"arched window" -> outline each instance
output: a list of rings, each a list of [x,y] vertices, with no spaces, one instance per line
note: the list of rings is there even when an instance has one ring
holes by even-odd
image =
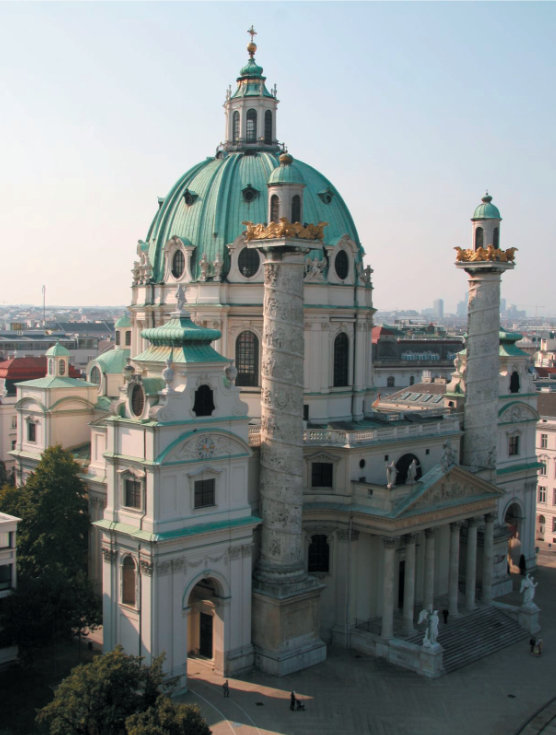
[[[518,393],[520,389],[520,382],[519,375],[517,371],[513,371],[511,375],[510,381],[510,385],[509,387],[510,393]]]
[[[185,260],[183,252],[177,249],[173,256],[172,262],[172,266],[171,270],[172,274],[175,278],[180,278],[183,273],[185,265]]]
[[[140,417],[142,415],[145,403],[145,396],[144,391],[142,386],[138,384],[133,386],[131,397],[131,408],[133,413],[136,417]]]
[[[259,341],[256,335],[250,331],[244,331],[236,338],[235,359],[235,363],[238,373],[236,380],[236,385],[241,386],[257,386],[259,382]]]
[[[270,222],[278,222],[279,218],[279,199],[277,195],[272,195],[270,202]]]
[[[336,273],[339,278],[343,280],[347,277],[349,270],[349,262],[347,254],[344,250],[340,250],[337,254],[334,262],[335,266]]]
[[[334,371],[333,386],[335,387],[348,386],[349,351],[349,342],[347,334],[341,333],[335,338],[334,345]]]
[[[212,389],[207,385],[201,385],[195,392],[195,400],[193,410],[197,417],[202,416],[211,416],[215,408]]]
[[[136,598],[136,569],[134,561],[129,555],[124,558],[122,566],[122,602],[123,604],[135,606]]]
[[[299,222],[301,218],[301,200],[299,195],[295,195],[292,197],[291,208],[291,223]]]
[[[131,346],[131,332],[129,329],[125,334],[125,346]]]
[[[119,346],[121,342],[121,338],[120,333],[121,332],[117,331],[116,332],[115,340],[116,346]]]
[[[481,227],[477,227],[475,231],[475,249],[476,251],[479,247],[483,247],[483,228]]]
[[[255,109],[251,109],[247,111],[246,122],[246,138],[247,142],[255,142],[257,134],[257,113]]]
[[[495,227],[493,231],[493,244],[494,248],[498,249],[499,247],[499,228]]]
[[[327,536],[322,534],[318,534],[311,537],[311,543],[308,550],[308,572],[329,572],[329,546],[327,540]]]
[[[415,379],[413,375],[411,375],[409,381],[409,385],[414,385],[415,381]]]
[[[59,365],[59,373],[61,376],[65,375],[66,371],[66,364],[65,360],[60,360]]]
[[[394,387],[395,385],[395,377],[393,376],[389,376],[387,379],[387,387]]]
[[[232,139],[233,143],[238,142],[240,135],[240,116],[238,111],[234,111],[232,118]]]
[[[101,381],[101,374],[100,370],[98,366],[94,366],[91,370],[89,380],[92,384],[99,385]]]
[[[272,113],[269,109],[265,112],[264,125],[264,141],[267,145],[272,143]]]

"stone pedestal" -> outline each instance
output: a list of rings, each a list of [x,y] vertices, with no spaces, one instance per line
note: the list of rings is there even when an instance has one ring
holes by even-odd
[[[538,618],[540,610],[535,603],[529,603],[529,604],[521,606],[518,613],[518,623],[531,634],[535,634],[539,632],[541,628]]]
[[[419,662],[418,673],[430,678],[435,678],[440,676],[444,673],[443,660],[443,649],[441,645],[437,643],[430,646],[423,646],[419,653]]]

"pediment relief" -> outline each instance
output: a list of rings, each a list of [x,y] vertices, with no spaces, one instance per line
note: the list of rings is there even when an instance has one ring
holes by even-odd
[[[196,433],[177,443],[162,459],[163,463],[186,461],[216,459],[239,455],[248,456],[250,452],[249,446],[241,439],[232,435],[215,432]]]
[[[530,406],[523,402],[517,401],[513,401],[499,410],[499,417],[502,423],[529,421],[533,420],[537,421],[539,417],[538,413]]]
[[[495,501],[502,493],[497,487],[458,467],[453,467],[443,474],[438,466],[422,477],[415,487],[414,491],[399,504],[396,515],[419,512],[429,512],[445,506],[467,505],[490,497]]]
[[[321,451],[305,456],[305,460],[312,463],[335,463],[340,461],[340,457],[326,452]]]

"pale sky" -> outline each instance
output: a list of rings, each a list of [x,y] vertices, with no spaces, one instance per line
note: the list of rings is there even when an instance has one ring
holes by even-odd
[[[256,58],[271,85],[278,85],[278,137],[294,156],[316,167],[334,183],[350,209],[374,274],[374,306],[379,309],[427,308],[438,297],[451,312],[467,291],[465,274],[454,269],[454,245],[470,247],[471,215],[487,187],[502,214],[501,247],[518,246],[516,271],[503,275],[503,297],[534,314],[556,315],[555,263],[556,79],[556,4],[545,2],[233,2],[0,3],[0,223],[3,243],[0,303],[42,303],[41,285],[46,284],[48,304],[129,304],[131,275],[137,240],[145,237],[158,202],[185,171],[214,152],[224,136],[224,94],[246,60],[247,28],[253,23],[258,33]]]

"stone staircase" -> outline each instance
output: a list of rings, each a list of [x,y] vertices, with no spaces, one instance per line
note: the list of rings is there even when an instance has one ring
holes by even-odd
[[[438,639],[444,650],[443,655],[443,661],[445,673],[449,673],[487,656],[518,641],[530,638],[530,634],[513,619],[495,607],[483,607],[456,619],[451,618],[447,625],[440,624]],[[406,638],[410,642],[418,644],[422,642],[424,632]]]

